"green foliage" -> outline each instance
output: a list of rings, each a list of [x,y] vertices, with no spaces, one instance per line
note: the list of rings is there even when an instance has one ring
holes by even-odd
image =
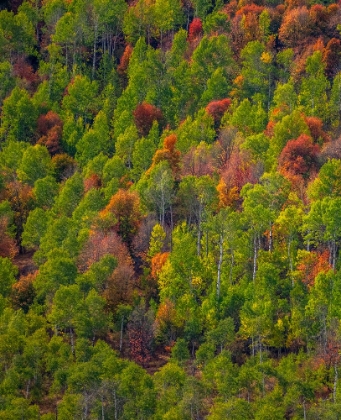
[[[0,7],[0,102],[1,106],[0,199],[0,419],[152,419],[340,419],[341,280],[340,275],[341,219],[340,112],[341,98],[339,5],[331,2],[303,4],[273,0],[260,4],[204,0],[140,0],[6,1]],[[316,153],[316,165],[302,172],[307,156],[293,156],[290,168],[283,166],[281,153],[288,143],[304,135],[309,136]],[[159,111],[160,118],[138,121],[140,107]],[[223,102],[230,105],[224,115],[217,117],[211,109]],[[50,112],[59,115],[58,122],[45,116]]]

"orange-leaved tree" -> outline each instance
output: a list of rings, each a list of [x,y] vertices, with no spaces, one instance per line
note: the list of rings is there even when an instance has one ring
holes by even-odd
[[[140,206],[140,200],[138,195],[136,192],[132,192],[122,189],[120,189],[117,193],[113,195],[108,205],[101,211],[100,216],[101,219],[104,223],[105,227],[112,228],[119,234],[124,242],[130,247],[133,239],[138,230],[142,217]]]

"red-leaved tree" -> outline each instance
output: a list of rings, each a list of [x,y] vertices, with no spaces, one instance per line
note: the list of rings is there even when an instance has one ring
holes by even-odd
[[[231,104],[231,100],[227,98],[221,100],[211,101],[206,107],[206,112],[212,116],[214,120],[215,128],[219,128],[220,123],[221,119]]]
[[[133,113],[134,117],[134,121],[138,131],[141,136],[147,136],[152,126],[154,121],[161,123],[163,119],[163,115],[160,109],[150,104],[143,102],[137,106]]]
[[[296,139],[288,141],[281,154],[279,160],[280,171],[289,178],[297,176],[302,178],[305,180],[307,179],[316,173],[318,165],[318,156],[320,149],[318,145],[313,143],[311,137],[305,134],[302,134]]]
[[[196,19],[195,17],[191,23],[190,22],[188,33],[188,40],[191,42],[198,38],[203,32],[202,22],[200,18],[196,17]]]

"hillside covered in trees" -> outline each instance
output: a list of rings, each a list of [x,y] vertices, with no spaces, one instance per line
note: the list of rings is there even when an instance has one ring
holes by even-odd
[[[0,6],[0,420],[90,419],[213,420],[341,419],[341,411],[341,153],[341,2],[302,0],[104,0],[6,0]]]

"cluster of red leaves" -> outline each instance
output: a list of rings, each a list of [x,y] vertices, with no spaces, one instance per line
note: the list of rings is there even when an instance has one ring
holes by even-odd
[[[288,141],[281,153],[279,160],[280,171],[290,179],[297,176],[307,179],[312,176],[317,172],[318,160],[318,156],[320,149],[318,145],[313,143],[311,137],[305,134],[302,134],[296,139]]]
[[[61,152],[61,145],[60,143],[62,135],[62,128],[63,124],[61,120],[57,114],[53,111],[49,111],[46,115],[40,115],[38,119],[37,126],[40,137],[38,143],[46,146],[49,152],[52,156]]]
[[[160,109],[150,104],[143,102],[137,106],[133,113],[134,117],[134,121],[138,131],[141,136],[147,136],[152,126],[154,121],[156,121],[160,124],[163,119],[163,115]]]
[[[228,189],[229,191],[236,187],[235,191],[239,193],[243,186],[247,183],[256,183],[258,178],[257,172],[257,168],[251,160],[249,152],[235,147],[232,151],[230,156],[226,163],[222,169],[221,176],[223,181]]]
[[[218,128],[222,117],[227,110],[231,104],[231,100],[227,98],[224,99],[210,102],[207,106],[205,111],[213,117],[216,128]]]
[[[188,40],[191,42],[198,38],[203,32],[202,22],[200,18],[196,17],[196,19],[195,17],[191,23],[190,23],[188,31]]]
[[[20,78],[25,84],[25,88],[34,91],[38,82],[39,82],[39,78],[37,74],[35,73],[33,68],[25,59],[25,57],[20,56],[16,58],[16,62],[13,66],[13,75],[16,77]]]

